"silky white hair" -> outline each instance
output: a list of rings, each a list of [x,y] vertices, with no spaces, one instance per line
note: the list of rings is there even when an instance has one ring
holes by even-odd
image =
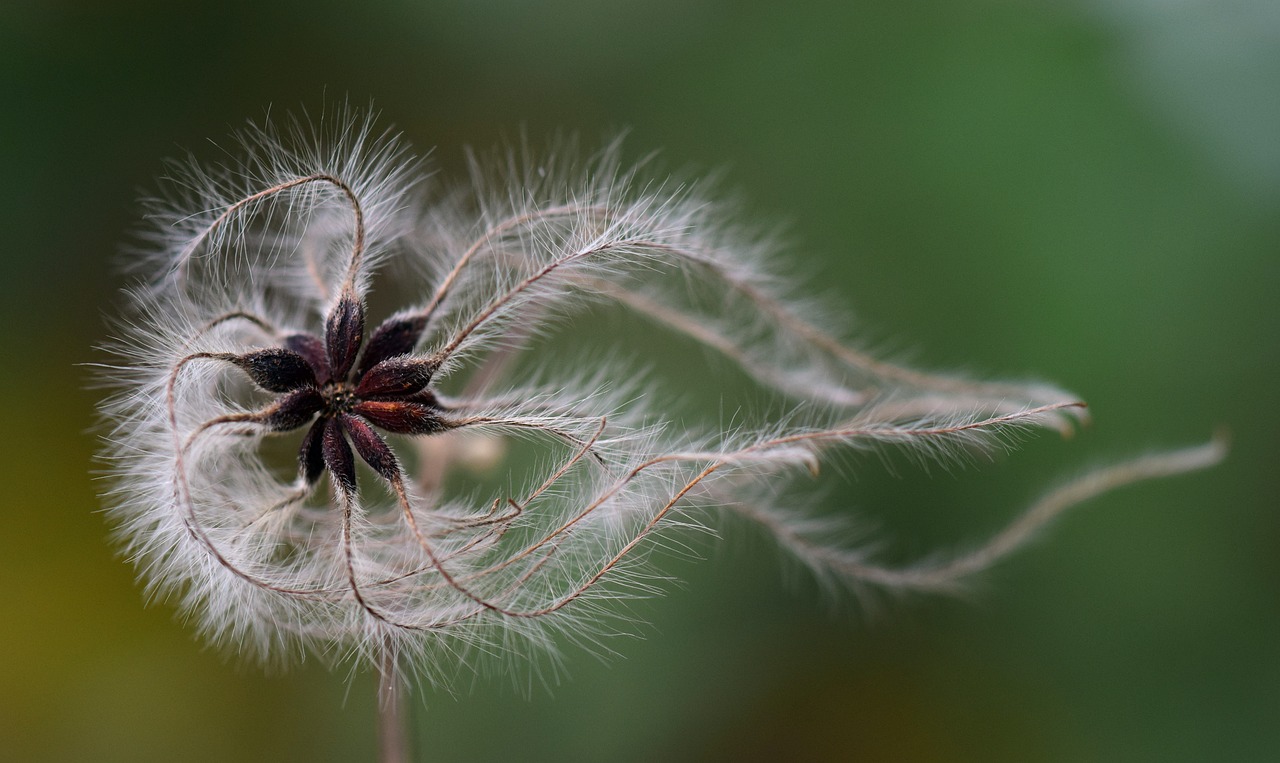
[[[541,153],[521,145],[471,160],[470,176],[454,187],[436,183],[394,136],[377,130],[373,118],[347,111],[313,125],[297,120],[248,126],[212,170],[189,160],[172,165],[163,196],[148,203],[150,229],[133,260],[138,279],[116,324],[103,453],[114,478],[105,499],[120,540],[151,595],[173,600],[210,642],[267,662],[286,663],[304,654],[396,664],[437,683],[494,655],[502,669],[568,641],[594,648],[631,618],[626,601],[664,588],[653,551],[681,552],[722,519],[756,526],[825,583],[840,589],[947,590],[1015,550],[1062,510],[1121,484],[1207,466],[1223,456],[1221,443],[1137,459],[1085,475],[1048,494],[984,545],[903,568],[879,566],[866,551],[841,544],[845,521],[810,511],[804,498],[824,461],[846,451],[892,448],[929,462],[1006,446],[1035,427],[1070,433],[1086,413],[1077,397],[1048,384],[979,381],[912,370],[858,351],[846,335],[846,320],[792,283],[779,239],[733,220],[734,208],[716,203],[695,183],[660,178],[648,166],[625,167],[616,142],[587,157],[566,140]],[[280,455],[278,441],[297,442],[253,417],[271,402],[228,358],[279,345],[286,334],[319,331],[343,292],[388,312],[426,321],[413,355],[439,361],[432,387],[452,424],[441,434],[393,437],[401,478],[389,482],[366,470],[354,495],[327,481],[309,484]],[[698,373],[714,389],[754,387],[763,415],[729,414],[734,424],[717,426],[683,410],[654,355],[694,347],[711,358]]]

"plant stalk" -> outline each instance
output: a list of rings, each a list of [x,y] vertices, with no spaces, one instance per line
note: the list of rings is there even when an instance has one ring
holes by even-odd
[[[379,668],[378,707],[378,732],[380,752],[379,763],[409,763],[409,729],[406,696],[406,687],[397,669],[397,657],[394,649],[388,647],[383,650]]]

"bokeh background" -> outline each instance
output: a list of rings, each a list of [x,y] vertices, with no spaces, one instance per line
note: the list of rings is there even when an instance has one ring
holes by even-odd
[[[1097,423],[1068,443],[1046,436],[982,469],[886,476],[868,460],[829,499],[879,526],[887,558],[904,558],[988,533],[1060,475],[1143,449],[1201,442],[1218,426],[1232,431],[1233,455],[1218,469],[1119,491],[1063,519],[1034,547],[985,576],[969,597],[895,599],[872,614],[829,606],[810,585],[789,583],[767,546],[738,536],[666,566],[685,583],[639,610],[652,625],[606,661],[571,649],[560,684],[525,697],[498,679],[418,695],[416,744],[424,760],[1262,761],[1280,759],[1280,402],[1280,5],[1268,0],[1029,0],[776,2],[731,0],[328,2],[6,0],[0,7],[0,403],[4,410],[0,484],[0,759],[18,761],[344,761],[373,759],[373,677],[310,666],[271,676],[202,647],[166,605],[146,606],[97,509],[90,371],[120,284],[117,252],[137,224],[136,199],[175,154],[217,155],[210,140],[271,109],[371,101],[447,174],[457,173],[466,144],[484,148],[524,127],[533,137],[566,128],[591,137],[626,128],[633,156],[658,148],[671,166],[722,170],[753,216],[788,222],[798,275],[856,311],[862,335],[927,367],[1053,379],[1090,400]]]

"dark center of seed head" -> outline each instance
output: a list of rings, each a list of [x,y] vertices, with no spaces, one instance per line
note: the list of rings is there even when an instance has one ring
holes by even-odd
[[[339,382],[332,382],[323,386],[321,392],[325,405],[326,413],[342,413],[349,412],[356,402],[354,390],[351,385]]]

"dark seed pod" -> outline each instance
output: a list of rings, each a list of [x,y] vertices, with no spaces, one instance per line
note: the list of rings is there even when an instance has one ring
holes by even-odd
[[[363,417],[375,425],[387,431],[400,434],[423,435],[441,432],[447,428],[440,419],[435,410],[425,404],[399,401],[362,401],[353,407],[352,412]]]
[[[333,381],[342,381],[347,378],[354,364],[363,340],[365,313],[364,307],[358,299],[344,294],[334,307],[326,322],[326,342],[331,373]]]
[[[394,482],[400,480],[400,469],[397,458],[392,450],[382,438],[366,423],[358,417],[345,414],[339,417],[343,429],[350,438],[352,444],[361,457],[375,472],[386,480]]]
[[[419,393],[427,387],[439,365],[435,360],[418,358],[396,357],[379,363],[364,374],[355,390],[356,395],[363,398],[392,397],[402,397]]]
[[[324,401],[320,392],[313,388],[303,388],[281,396],[263,420],[271,430],[281,432],[294,430],[308,423],[314,415],[324,407]]]
[[[284,347],[302,356],[310,364],[319,383],[328,383],[331,379],[331,375],[327,352],[323,340],[315,336],[304,333],[296,333],[284,338]]]
[[[325,463],[323,449],[323,435],[326,422],[321,420],[312,425],[304,438],[298,453],[300,471],[307,485],[313,485],[319,480],[325,469]]]
[[[273,348],[251,352],[240,356],[234,361],[259,387],[265,390],[278,393],[293,391],[304,387],[314,387],[317,383],[316,375],[312,367],[303,356],[289,349]]]
[[[412,316],[406,317],[394,316],[378,326],[371,335],[360,363],[359,372],[362,375],[387,359],[410,354],[415,349],[427,322],[420,316]]]
[[[356,486],[356,476],[354,456],[345,439],[341,426],[335,417],[323,420],[322,447],[323,460],[338,486],[349,493],[354,493]]]

